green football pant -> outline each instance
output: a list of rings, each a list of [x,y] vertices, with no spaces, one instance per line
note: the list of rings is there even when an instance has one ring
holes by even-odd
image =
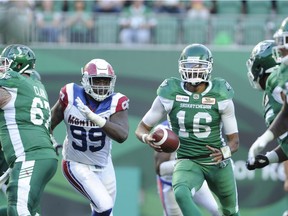
[[[182,160],[179,160],[176,164],[173,175],[173,182],[172,182],[176,200],[184,216],[200,216],[202,215],[200,210],[194,202],[191,195],[191,191],[196,191],[200,188],[205,178],[211,190],[218,198],[220,202],[222,211],[224,216],[239,216],[238,197],[236,183],[234,176],[231,160],[228,161],[226,166],[221,168],[219,165],[202,165],[195,162],[191,160],[186,159]]]
[[[16,216],[20,215],[27,216],[34,216],[39,208],[41,199],[44,189],[46,185],[56,172],[57,168],[57,159],[44,159],[42,160],[37,160],[20,162],[16,162],[13,167],[10,175],[9,182],[7,190],[8,204],[8,216]]]

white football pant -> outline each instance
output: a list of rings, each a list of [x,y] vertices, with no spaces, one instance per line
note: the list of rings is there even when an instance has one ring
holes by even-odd
[[[103,212],[113,208],[115,202],[116,194],[116,181],[114,167],[110,156],[106,167],[101,169],[94,166],[82,164],[77,162],[69,161],[62,161],[62,170],[65,177],[73,187],[88,199],[91,203],[91,207],[97,212]]]

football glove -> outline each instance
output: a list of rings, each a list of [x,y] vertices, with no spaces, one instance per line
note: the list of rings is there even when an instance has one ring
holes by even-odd
[[[85,105],[79,97],[77,97],[75,101],[76,101],[78,110],[79,110],[84,117],[88,118],[89,115],[91,115],[92,111]]]
[[[76,101],[78,110],[80,111],[82,115],[96,124],[100,127],[102,128],[106,123],[106,119],[105,119],[98,115],[92,112],[82,101],[78,96],[75,101]]]
[[[260,154],[255,157],[255,160],[253,164],[248,160],[247,159],[246,166],[248,170],[251,170],[260,169],[266,166],[270,163],[268,158],[267,157],[267,156]]]
[[[256,155],[257,155],[265,148],[267,143],[260,138],[262,137],[259,137],[252,145],[249,150],[248,155],[248,160],[250,164],[254,164],[254,160],[256,159]]]
[[[274,134],[268,129],[259,137],[257,139],[252,145],[249,150],[248,155],[248,159],[250,164],[254,164],[255,157],[265,148],[268,143],[274,139]]]

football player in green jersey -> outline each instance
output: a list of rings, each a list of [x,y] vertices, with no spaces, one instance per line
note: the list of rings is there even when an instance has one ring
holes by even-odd
[[[233,170],[231,155],[238,150],[239,144],[238,128],[234,108],[233,98],[234,92],[228,82],[221,78],[217,78],[211,79],[211,74],[213,63],[213,59],[211,51],[205,46],[200,44],[191,44],[184,48],[178,61],[181,80],[177,78],[169,78],[164,80],[157,90],[157,95],[151,107],[139,123],[135,133],[138,139],[152,147],[157,151],[161,151],[161,146],[155,145],[151,133],[152,128],[167,116],[173,131],[179,136],[180,142],[180,146],[176,154],[177,161],[174,168],[172,184],[176,200],[184,216],[198,216],[202,215],[200,210],[193,200],[191,195],[191,191],[198,191],[205,179],[210,189],[218,198],[221,205],[222,215],[229,216],[239,216],[238,197],[236,183]],[[222,126],[227,139],[222,136]]]
[[[267,82],[267,89],[271,92],[278,92],[279,96],[279,101],[283,104],[280,111],[273,122],[265,132],[254,142],[250,148],[248,155],[248,159],[251,165],[255,162],[255,156],[259,154],[266,146],[269,142],[279,137],[280,138],[286,134],[288,127],[288,107],[287,103],[288,75],[288,22],[288,17],[283,20],[283,21],[280,27],[274,35],[276,45],[273,49],[273,56],[276,62],[280,64],[279,69],[275,73],[275,83],[277,80],[277,84],[278,85],[274,84],[274,88],[269,84],[273,82]],[[270,155],[269,160],[277,161],[282,160],[276,154]],[[268,81],[273,79],[269,77]]]
[[[275,60],[272,53],[273,48],[276,46],[274,40],[265,40],[258,43],[253,49],[249,58],[246,63],[248,71],[248,78],[253,88],[264,91],[263,98],[263,108],[265,120],[267,127],[271,124],[274,119],[281,109],[282,103],[280,92],[277,86],[279,82],[277,76],[277,71],[279,68],[279,64]],[[259,154],[254,156],[254,147],[251,147],[248,154],[250,158],[254,157],[254,161],[253,165],[248,159],[247,163],[247,167],[249,170],[253,170],[256,168],[262,168],[266,166],[270,163],[275,163],[282,162],[287,160],[288,150],[288,139],[287,134],[283,134],[285,135],[278,140],[280,145],[272,151],[266,153],[266,155]]]
[[[248,71],[248,78],[253,88],[264,91],[263,96],[263,106],[264,116],[267,127],[269,127],[277,115],[280,111],[282,106],[281,89],[277,87],[279,82],[278,77],[278,71],[280,62],[276,62],[272,52],[276,45],[274,40],[265,40],[258,43],[253,49],[249,58],[246,63]],[[257,168],[262,168],[266,166],[271,163],[279,163],[284,161],[284,171],[286,174],[286,179],[284,182],[284,190],[288,192],[288,163],[287,159],[288,153],[288,134],[284,133],[278,140],[279,145],[274,149],[266,153],[265,155],[261,154],[254,155],[254,145],[249,149],[247,165],[248,170],[253,170]]]
[[[284,145],[282,144],[281,146],[287,157],[287,141],[288,119],[288,102],[287,98],[288,94],[288,34],[288,16],[282,22],[280,27],[274,35],[276,45],[273,49],[273,56],[276,62],[280,63],[280,67],[275,73],[275,80],[277,80],[277,85],[274,89],[270,88],[270,92],[278,92],[280,100],[283,104],[281,109],[268,129],[259,137],[256,140],[252,145],[249,150],[248,157],[248,163],[253,164],[260,164],[260,165],[271,162],[280,162],[284,160],[279,154],[272,151],[266,154],[266,158],[262,158],[262,160],[257,160],[258,154],[266,147],[268,143],[277,138],[280,140],[284,138]],[[285,165],[286,180],[284,184],[284,189],[288,192],[288,165],[286,160]],[[267,82],[267,87],[269,87],[269,82]],[[268,80],[270,80],[270,76]]]
[[[51,115],[47,92],[37,76],[33,72],[36,58],[34,53],[28,46],[17,44],[13,44],[8,46],[2,51],[0,61],[0,129],[1,143],[5,158],[11,170],[7,190],[8,203],[7,212],[8,216],[27,215],[39,215],[40,202],[45,186],[54,175],[57,168],[57,156],[52,144],[49,131]]]

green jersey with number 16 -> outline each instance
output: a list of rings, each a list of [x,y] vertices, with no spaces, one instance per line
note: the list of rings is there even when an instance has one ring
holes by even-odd
[[[42,83],[35,78],[31,77],[25,77],[17,72],[9,70],[0,78],[0,86],[8,91],[11,96],[11,100],[0,109],[0,130],[1,142],[5,157],[6,160],[10,166],[16,161],[24,161],[51,158],[57,158],[56,154],[51,142],[49,130],[51,117],[50,107],[46,91]]]
[[[157,94],[165,100],[172,101],[172,106],[170,102],[169,120],[173,130],[179,137],[181,145],[177,152],[177,158],[198,158],[199,162],[211,162],[211,158],[208,157],[212,153],[205,145],[210,145],[211,147],[218,148],[223,147],[226,143],[222,136],[222,130],[221,113],[224,108],[225,110],[225,101],[233,99],[234,92],[231,86],[222,78],[215,78],[209,82],[205,91],[199,94],[197,93],[193,93],[184,89],[184,82],[175,78],[169,78],[164,81],[157,90]]]

